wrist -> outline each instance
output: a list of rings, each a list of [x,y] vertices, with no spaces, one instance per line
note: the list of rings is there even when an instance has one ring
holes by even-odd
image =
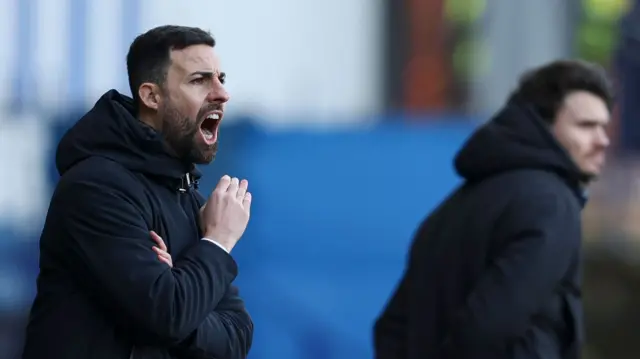
[[[211,238],[204,236],[206,237],[201,238],[201,240],[209,242],[217,246],[223,250],[227,253],[230,254],[231,248],[229,248],[215,240]]]
[[[222,245],[226,248],[229,248],[229,244],[232,243],[231,238],[228,236],[221,235],[212,231],[205,231],[203,237],[209,240],[213,241]]]

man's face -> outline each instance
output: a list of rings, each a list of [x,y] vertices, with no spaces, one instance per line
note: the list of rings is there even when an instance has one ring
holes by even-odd
[[[220,69],[219,60],[213,48],[206,45],[194,45],[181,50],[175,50],[171,52],[171,64],[168,70],[166,80],[162,90],[162,100],[158,109],[158,115],[161,120],[161,130],[167,142],[180,158],[190,163],[207,164],[213,160],[217,151],[218,141],[218,128],[223,116],[224,105],[230,99],[223,85],[225,75]]]
[[[609,144],[609,139],[605,129],[610,120],[610,113],[604,101],[600,98],[588,92],[582,91],[576,91],[568,95],[559,111],[551,128],[552,132],[561,145],[565,148],[575,163],[584,174],[592,178],[598,177],[605,162],[605,151]]]

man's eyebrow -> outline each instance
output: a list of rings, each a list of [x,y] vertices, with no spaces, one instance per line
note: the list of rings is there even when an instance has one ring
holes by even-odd
[[[215,72],[207,71],[196,71],[188,75],[191,77],[196,76],[200,76],[204,77],[211,78],[216,74]],[[222,78],[226,77],[226,73],[224,72],[218,72],[217,75],[218,77]]]
[[[191,73],[190,76],[199,76],[197,75],[207,78],[212,78],[214,74],[213,72],[207,71],[198,71]]]
[[[577,122],[584,123],[605,123],[609,121],[609,119],[596,118],[590,117],[577,117]]]

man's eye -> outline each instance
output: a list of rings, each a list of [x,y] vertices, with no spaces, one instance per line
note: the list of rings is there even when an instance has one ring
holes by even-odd
[[[584,122],[579,125],[584,128],[596,128],[600,126],[600,124],[596,122]]]
[[[206,81],[205,80],[204,78],[198,78],[193,80],[190,82],[197,85],[198,84],[202,84]]]
[[[224,75],[222,75],[218,77],[219,80],[221,84],[225,84],[226,80],[226,76]]]

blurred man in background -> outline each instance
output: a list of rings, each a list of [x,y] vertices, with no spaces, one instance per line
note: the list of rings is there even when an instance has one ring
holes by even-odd
[[[135,38],[126,58],[133,100],[112,90],[106,93],[95,105],[61,140],[57,153],[57,167],[61,177],[52,198],[40,242],[40,269],[37,295],[31,312],[23,358],[91,359],[198,358],[239,359],[246,357],[252,341],[253,324],[235,287],[231,285],[237,274],[237,265],[229,253],[246,229],[251,200],[247,181],[224,176],[206,203],[195,187],[199,176],[193,165],[210,163],[216,154],[218,128],[228,96],[212,36],[199,28],[161,26]]]
[[[472,135],[455,158],[455,169],[466,181],[422,223],[414,240],[404,276],[374,328],[376,357],[380,359],[459,358],[578,358],[583,337],[581,287],[581,211],[586,201],[585,188],[601,171],[609,141],[605,129],[610,119],[612,100],[611,85],[601,69],[587,63],[576,61],[557,61],[526,73],[502,110]]]

